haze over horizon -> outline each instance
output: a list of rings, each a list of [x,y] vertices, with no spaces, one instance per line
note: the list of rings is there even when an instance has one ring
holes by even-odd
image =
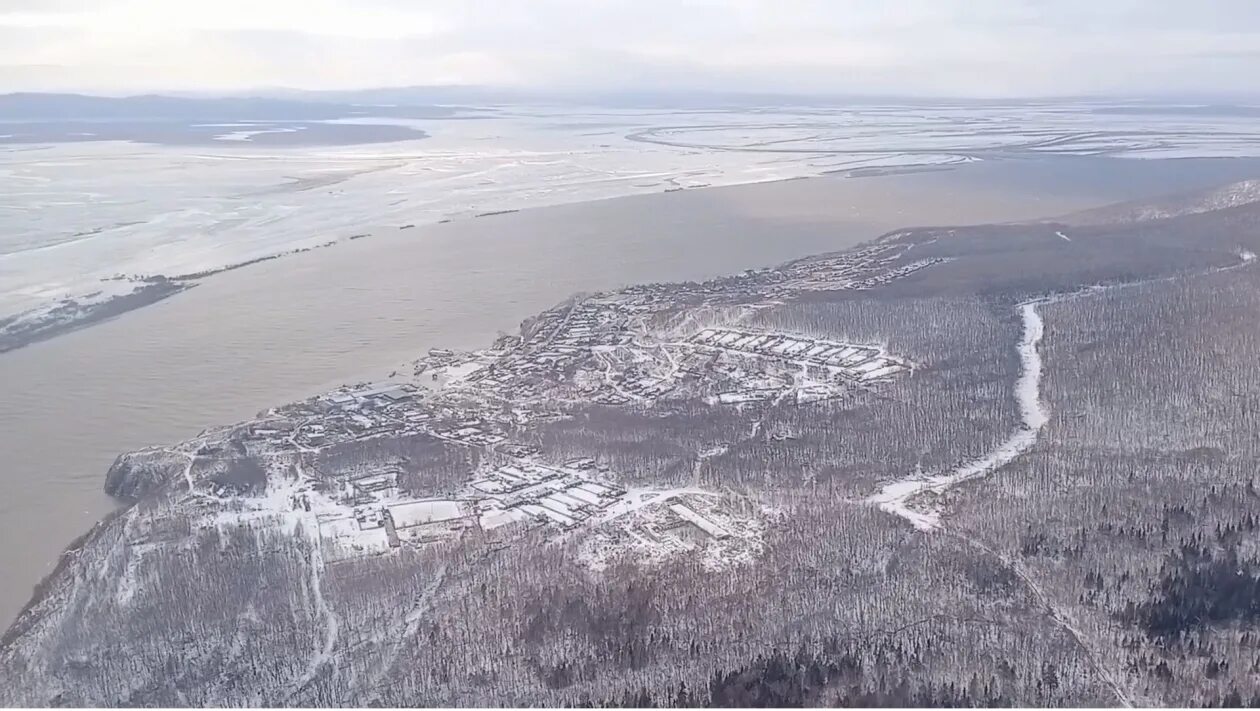
[[[0,0],[0,92],[61,91],[108,93],[261,91],[276,87],[329,90],[395,86],[470,85],[533,91],[737,91],[754,93],[904,95],[992,98],[1113,94],[1254,94],[1260,59],[1260,5],[1244,0],[1212,0],[1191,5],[1170,0],[1036,3],[1029,0],[849,2],[741,0],[676,3],[659,0],[617,0],[595,4],[555,0],[528,3],[376,0],[228,0],[212,3],[195,0]]]

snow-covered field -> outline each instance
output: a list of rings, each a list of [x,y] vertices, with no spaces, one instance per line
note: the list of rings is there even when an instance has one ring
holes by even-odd
[[[1260,126],[1246,117],[1192,113],[1117,113],[1100,104],[1017,106],[881,106],[680,112],[532,107],[505,109],[481,119],[357,119],[340,121],[409,125],[425,130],[430,139],[358,146],[275,148],[251,142],[257,131],[225,129],[221,146],[161,146],[108,141],[0,146],[0,317],[40,314],[66,298],[105,298],[130,291],[136,284],[110,277],[194,274],[368,233],[494,212],[681,188],[776,180],[835,172],[936,168],[1003,155],[1104,154],[1132,157],[1260,155]]]

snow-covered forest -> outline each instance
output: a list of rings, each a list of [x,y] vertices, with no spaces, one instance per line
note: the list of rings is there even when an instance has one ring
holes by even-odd
[[[0,645],[0,704],[99,705],[899,705],[1260,705],[1260,420],[1260,265],[1260,190],[1246,186],[1045,223],[929,228],[898,232],[853,249],[702,284],[650,285],[573,298],[477,354],[431,353],[407,383],[294,404],[188,442],[120,457],[110,489],[135,501],[69,550]],[[401,506],[454,511],[444,519],[404,520]]]

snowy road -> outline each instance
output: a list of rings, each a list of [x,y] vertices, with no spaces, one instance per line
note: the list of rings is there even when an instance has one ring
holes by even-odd
[[[1041,398],[1042,362],[1038,348],[1044,332],[1044,325],[1036,307],[1045,301],[1040,300],[1021,304],[1020,311],[1023,322],[1023,334],[1018,347],[1021,369],[1015,392],[1021,416],[1021,426],[996,448],[981,458],[970,461],[945,474],[924,478],[916,475],[889,483],[879,492],[867,500],[887,512],[902,517],[921,530],[931,531],[940,525],[938,512],[913,508],[910,500],[926,492],[939,494],[961,483],[984,476],[1012,461],[1035,444],[1039,433],[1048,420],[1048,414]]]

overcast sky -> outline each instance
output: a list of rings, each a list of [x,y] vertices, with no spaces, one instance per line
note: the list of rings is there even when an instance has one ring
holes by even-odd
[[[1260,0],[499,0],[0,0],[0,91],[73,90],[115,93],[162,90],[245,90],[265,87],[330,88],[463,84],[551,89],[687,89],[977,96],[1028,96],[1096,93],[1159,94],[1191,92],[1260,93]]]

